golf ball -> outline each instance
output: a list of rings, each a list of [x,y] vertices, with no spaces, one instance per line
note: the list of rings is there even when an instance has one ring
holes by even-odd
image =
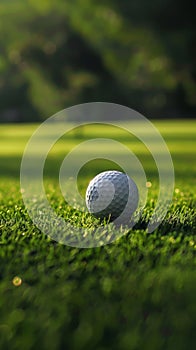
[[[121,172],[113,170],[114,171],[105,171],[99,174],[92,179],[89,184],[87,188],[86,195],[86,204],[88,211],[98,218],[103,219],[105,218],[110,221],[113,221],[117,224],[128,224],[130,220],[138,205],[138,191],[137,187],[135,183],[128,175]]]

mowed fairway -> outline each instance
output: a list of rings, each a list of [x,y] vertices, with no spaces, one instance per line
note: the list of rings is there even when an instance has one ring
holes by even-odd
[[[0,125],[0,349],[45,349],[50,350],[63,349],[78,350],[82,349],[97,350],[154,350],[165,349],[192,350],[196,341],[195,327],[196,323],[196,239],[195,234],[196,230],[195,211],[196,203],[195,188],[195,175],[196,121],[163,121],[155,123],[167,143],[173,159],[176,176],[174,195],[172,204],[162,224],[153,233],[148,234],[145,229],[147,222],[152,214],[158,192],[158,173],[152,157],[144,145],[129,135],[116,129],[109,129],[98,126],[93,128],[89,126],[71,132],[54,146],[48,156],[44,173],[47,194],[51,204],[58,214],[77,225],[94,225],[94,220],[90,215],[80,213],[66,205],[58,184],[59,167],[65,155],[80,142],[97,137],[110,137],[123,143],[137,155],[144,167],[147,179],[152,185],[149,189],[147,203],[141,221],[129,233],[113,243],[99,248],[81,249],[65,246],[53,241],[34,226],[24,206],[20,192],[20,162],[26,142],[38,125]],[[116,164],[100,159],[84,165],[78,177],[78,186],[83,196],[89,180],[102,170],[118,168]]]

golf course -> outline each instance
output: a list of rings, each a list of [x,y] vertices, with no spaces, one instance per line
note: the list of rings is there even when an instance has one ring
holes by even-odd
[[[159,191],[159,177],[153,157],[143,143],[122,130],[110,127],[86,125],[71,131],[59,140],[49,152],[44,169],[44,182],[48,200],[58,215],[76,226],[91,227],[97,226],[97,220],[91,214],[74,209],[66,203],[59,186],[59,169],[64,158],[73,148],[84,141],[101,137],[114,139],[125,145],[138,157],[146,174],[148,191],[147,202],[139,221],[128,233],[109,244],[93,248],[82,249],[58,243],[42,232],[34,225],[23,202],[20,184],[20,165],[25,147],[29,139],[40,124],[0,124],[0,350],[66,349],[75,350],[187,350],[194,350],[196,341],[196,223],[196,185],[195,181],[196,167],[195,155],[196,143],[196,120],[182,120],[158,120],[152,121],[165,140],[172,157],[175,173],[175,184],[172,202],[162,223],[151,233],[147,232],[146,227],[154,209]],[[78,186],[80,193],[84,198],[89,181],[100,172],[106,170],[119,170],[119,165],[101,158],[84,164],[78,175]]]

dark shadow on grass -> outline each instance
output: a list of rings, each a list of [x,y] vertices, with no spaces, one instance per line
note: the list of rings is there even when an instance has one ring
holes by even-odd
[[[193,174],[194,158],[194,154],[174,154],[173,159],[174,163],[176,180],[183,181],[183,183],[185,178],[187,183],[192,183],[194,178]],[[3,177],[3,178],[7,177],[15,179],[20,177],[20,168],[22,157],[22,155],[12,156],[0,156],[0,178]],[[57,154],[56,157],[51,157],[47,158],[45,165],[44,172],[44,176],[51,180],[55,179],[58,180],[59,176],[59,171],[63,160],[65,156],[64,154]],[[85,168],[80,173],[80,178],[91,178],[100,172],[106,170],[114,169],[113,164],[102,161],[95,161]],[[151,181],[156,179],[158,182],[158,173],[155,165],[150,157],[144,157],[143,155],[144,160],[144,164],[143,164],[147,179]],[[34,163],[36,168],[37,162],[32,160],[32,168]],[[120,171],[119,167],[114,168]]]
[[[16,156],[2,157],[1,155],[0,160],[0,177],[4,177],[3,178],[7,177],[15,179],[19,179],[20,175],[20,165],[22,157],[20,156]]]
[[[180,222],[180,219],[173,214],[175,213],[171,213],[171,217],[164,219],[160,224],[155,230],[154,232],[158,233],[156,234],[161,234],[162,236],[167,235],[172,233],[172,235],[178,237],[179,233],[180,233],[187,236],[194,234],[194,233],[196,229],[195,225],[193,223],[185,222]],[[146,230],[148,225],[148,222],[144,219],[146,218],[141,218],[138,222],[134,227],[133,229],[136,230]]]

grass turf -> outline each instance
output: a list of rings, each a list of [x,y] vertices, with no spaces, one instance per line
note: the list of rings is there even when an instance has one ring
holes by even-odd
[[[194,156],[196,123],[192,121],[180,122],[170,121],[155,123],[164,137],[172,154],[176,175],[175,191],[172,204],[162,224],[151,234],[147,234],[141,223],[128,234],[112,244],[92,249],[79,249],[61,245],[53,241],[38,230],[32,223],[22,202],[19,185],[19,170],[21,157],[26,141],[37,125],[20,125],[0,126],[0,177],[0,349],[72,349],[122,350],[179,349],[177,350],[193,349],[196,341],[195,331],[196,317],[196,292],[195,255],[196,251],[195,228],[195,169]],[[58,167],[65,152],[64,145],[67,151],[80,141],[99,135],[100,129],[87,129],[70,133],[66,143],[63,139],[51,150],[45,172],[46,186],[51,204],[59,214],[76,223],[85,222],[86,216],[73,210],[65,205],[57,185]],[[153,208],[158,189],[157,173],[151,156],[143,146],[118,131],[104,129],[105,136],[110,135],[132,147],[145,166],[148,180],[152,182],[146,207],[143,216],[143,223],[148,220]],[[85,166],[79,176],[80,192],[84,194],[86,186],[90,178],[103,169],[113,168],[114,164],[98,160]],[[88,217],[92,224],[94,219]]]

